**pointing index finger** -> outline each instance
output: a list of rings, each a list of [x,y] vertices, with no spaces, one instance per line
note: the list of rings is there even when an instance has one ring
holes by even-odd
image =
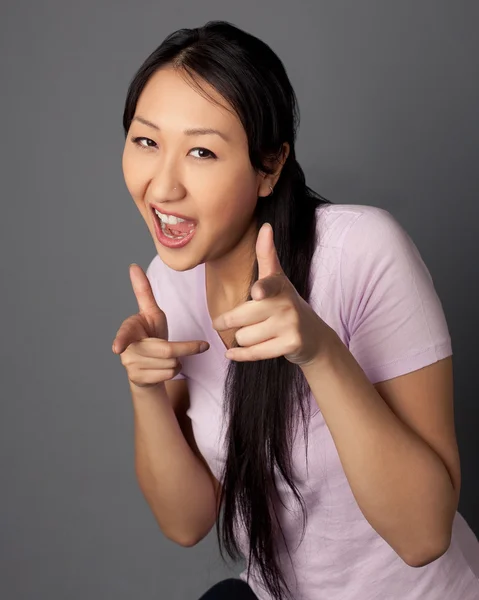
[[[193,355],[202,353],[209,349],[209,343],[204,341],[199,340],[197,341],[179,341],[169,342],[168,349],[170,357],[179,357]]]
[[[132,285],[138,304],[140,312],[146,313],[158,310],[158,305],[155,298],[148,278],[141,267],[135,263],[131,263],[129,271]]]

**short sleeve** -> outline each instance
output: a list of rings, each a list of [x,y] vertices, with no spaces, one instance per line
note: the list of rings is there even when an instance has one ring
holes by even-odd
[[[451,339],[442,305],[434,286],[431,275],[409,235],[388,211],[374,207],[359,215],[345,236],[341,255],[340,274],[342,299],[341,310],[348,334],[350,350],[370,381],[374,383],[396,377],[424,367],[452,354]]]
[[[161,297],[160,291],[164,286],[161,285],[161,277],[164,272],[163,263],[157,254],[150,263],[146,271],[147,278],[149,279],[156,302],[160,307],[164,307],[166,299]],[[187,379],[185,375],[181,370],[176,376],[171,379],[171,381],[183,379]],[[168,324],[170,339],[175,339],[175,337],[172,333],[172,325],[169,321]]]

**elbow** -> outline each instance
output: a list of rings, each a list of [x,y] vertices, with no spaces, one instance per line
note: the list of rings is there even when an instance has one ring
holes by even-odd
[[[210,519],[206,524],[204,522],[202,529],[197,530],[195,534],[190,532],[180,537],[177,536],[174,541],[180,545],[184,547],[191,547],[196,545],[202,541],[210,532],[214,526],[216,521],[216,514],[211,521]]]
[[[450,546],[451,542],[450,536],[447,542],[440,545],[435,546],[434,550],[421,553],[420,555],[410,556],[403,559],[405,563],[409,566],[414,568],[418,568],[426,566],[434,562],[444,555],[448,550]]]
[[[187,540],[180,541],[176,542],[183,547],[185,547],[187,548],[195,546],[200,540],[187,539]]]
[[[208,535],[209,531],[200,535],[195,536],[187,535],[180,537],[176,535],[174,536],[167,536],[170,540],[183,547],[192,547],[196,545],[204,539]]]
[[[163,533],[167,539],[176,544],[183,547],[192,547],[199,543],[200,539],[189,536],[181,536],[176,533],[168,533],[163,530]]]

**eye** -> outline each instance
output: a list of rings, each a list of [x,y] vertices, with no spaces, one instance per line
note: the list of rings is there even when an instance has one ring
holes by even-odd
[[[211,156],[206,157],[198,158],[200,160],[215,159],[217,158],[215,154],[207,149],[205,148],[197,147],[199,148],[194,148],[189,152],[196,151],[205,152],[209,154]]]
[[[147,149],[155,147],[147,144],[151,141],[153,145],[155,142],[149,138],[145,137],[135,137],[130,140],[141,149]],[[190,150],[190,152],[197,151],[204,153],[205,151],[209,156],[198,157],[194,157],[195,159],[200,160],[216,159],[217,158],[215,154],[209,150],[201,147],[197,147]],[[147,145],[145,145],[141,142],[146,139]]]
[[[153,146],[146,146],[141,143],[142,140],[146,140],[147,142],[151,142],[154,144],[153,140],[150,139],[145,137],[134,137],[130,139],[133,143],[143,149],[151,148]]]

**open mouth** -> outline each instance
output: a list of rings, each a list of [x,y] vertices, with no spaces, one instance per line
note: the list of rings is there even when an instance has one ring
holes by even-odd
[[[186,237],[196,228],[196,223],[184,221],[176,224],[169,224],[162,221],[159,217],[153,208],[153,216],[157,223],[163,234],[172,239],[181,239]]]

